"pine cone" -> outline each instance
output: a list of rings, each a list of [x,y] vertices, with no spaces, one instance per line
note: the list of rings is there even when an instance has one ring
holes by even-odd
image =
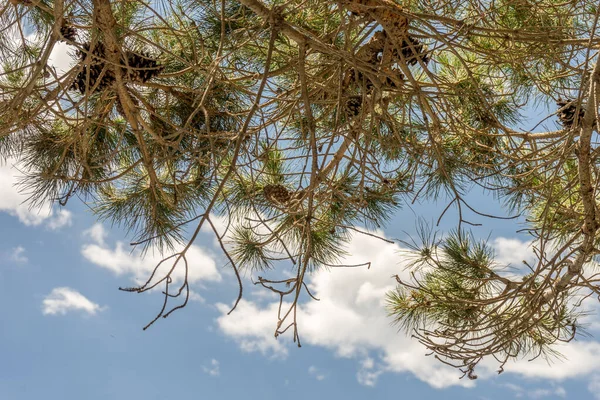
[[[277,185],[267,184],[263,189],[263,193],[266,199],[270,202],[276,204],[286,204],[291,200],[291,195],[287,189],[283,185],[275,184]]]
[[[156,76],[162,71],[163,67],[147,53],[143,52],[139,53],[129,51],[126,55],[127,59],[122,63],[128,67],[125,71],[131,81],[136,82],[146,82]]]
[[[419,42],[419,40],[409,36],[402,40],[400,52],[408,65],[416,65],[419,58],[424,64],[428,64],[429,60],[430,60],[427,52],[423,44]],[[397,50],[394,53],[395,57],[399,57]]]
[[[354,117],[360,114],[361,109],[362,105],[362,97],[360,96],[352,96],[350,97],[349,97],[345,104],[345,112],[348,117]]]
[[[82,94],[86,94],[86,83],[88,83],[90,89],[97,85],[97,90],[102,90],[112,85],[116,79],[111,68],[105,68],[106,63],[105,59],[106,53],[105,47],[101,41],[95,44],[94,48],[91,52],[91,57],[89,63],[79,72],[70,88],[72,90],[78,90]],[[82,64],[86,59],[90,52],[91,46],[89,42],[82,43],[82,48],[76,53]]]
[[[572,127],[575,120],[575,115],[577,111],[577,105],[574,100],[567,99],[563,100],[559,98],[556,103],[559,108],[558,117],[561,123],[566,129],[570,129]],[[580,107],[579,112],[578,122],[581,122],[586,112]]]
[[[86,81],[88,81],[90,88],[96,85],[98,90],[102,90],[112,85],[116,79],[113,68],[105,68],[106,64],[105,60],[106,50],[102,42],[98,42],[93,49],[89,65],[79,72],[75,80],[70,89],[79,91],[84,95],[86,91]],[[163,67],[147,53],[143,52],[139,53],[127,51],[121,62],[124,79],[133,82],[145,82],[159,74]],[[85,60],[90,51],[91,43],[83,43],[82,48],[76,52],[82,64]],[[76,34],[75,30],[71,27],[73,34]],[[67,36],[72,31],[66,31]]]
[[[60,29],[61,41],[70,42],[68,41],[74,42],[77,35],[77,30],[72,26],[70,22],[65,19],[62,24]]]

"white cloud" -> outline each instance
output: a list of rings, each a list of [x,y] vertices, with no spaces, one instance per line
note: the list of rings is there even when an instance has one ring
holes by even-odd
[[[543,378],[557,381],[569,378],[580,378],[600,369],[600,343],[593,341],[573,341],[568,343],[558,343],[553,345],[553,349],[561,353],[564,359],[553,360],[552,364],[540,357],[535,360],[530,362],[526,359],[515,361],[507,364],[504,369],[506,374],[519,374],[517,375],[533,378]],[[488,361],[483,364],[489,368],[491,362]]]
[[[454,385],[471,386],[471,381],[459,380],[457,371],[438,362],[431,357],[425,357],[426,349],[417,342],[398,332],[396,327],[392,326],[385,309],[385,293],[395,287],[396,283],[392,275],[409,276],[400,263],[399,246],[368,236],[356,235],[350,244],[347,257],[343,260],[342,264],[356,264],[372,260],[372,268],[334,268],[319,271],[312,275],[308,284],[311,290],[320,300],[301,304],[298,311],[299,334],[303,343],[332,349],[338,356],[365,360],[370,352],[377,351],[380,355],[375,369],[373,361],[364,361],[356,376],[362,385],[374,385],[379,375],[385,371],[410,372],[435,387]],[[271,356],[288,354],[285,343],[289,343],[290,332],[276,341],[273,337],[276,324],[278,303],[272,302],[265,305],[243,300],[232,315],[226,315],[230,307],[221,304],[217,306],[222,315],[216,320],[221,331],[232,338],[246,351],[258,351]],[[284,311],[290,305],[284,303]]]
[[[288,336],[280,337],[276,341],[273,335],[276,322],[277,308],[278,304],[272,303],[265,309],[260,309],[255,304],[242,298],[235,311],[231,315],[227,315],[231,308],[230,306],[220,303],[215,306],[221,314],[217,319],[217,323],[220,329],[227,335],[233,338],[244,352],[252,352],[257,351],[266,356],[282,358],[286,357],[288,353],[288,349],[283,345],[282,341],[289,341]]]
[[[91,315],[95,315],[99,311],[104,309],[97,304],[89,300],[76,290],[66,287],[59,287],[53,289],[49,295],[43,300],[43,306],[42,311],[44,315],[54,315],[58,314],[65,315],[67,312],[79,310]]]
[[[173,257],[161,263],[164,257],[158,250],[152,248],[144,255],[139,250],[133,249],[122,242],[117,242],[112,248],[105,242],[107,235],[101,225],[97,224],[84,233],[94,242],[83,245],[81,252],[83,256],[92,263],[98,266],[109,270],[117,275],[128,275],[138,284],[142,284],[150,277],[156,266],[158,266],[153,282],[162,279],[174,265],[178,257]],[[186,256],[188,269],[187,278],[190,284],[200,283],[204,281],[217,282],[223,280],[213,259],[200,247],[193,245],[188,250]],[[186,275],[185,262],[182,258],[177,264],[171,276],[174,284],[181,283]],[[193,300],[200,300],[199,296],[193,296]],[[181,251],[180,247],[174,251]]]
[[[108,234],[100,223],[96,223],[89,229],[84,231],[84,235],[90,237],[93,241],[99,245],[104,246],[105,244],[105,239],[107,238]]]
[[[59,42],[55,44],[55,45],[48,61],[48,65],[55,68],[56,72],[59,77],[69,70],[74,63],[74,59],[69,54],[72,48],[67,43],[63,42]]]
[[[10,214],[18,217],[20,221],[27,225],[38,225],[48,218],[51,211],[47,205],[37,210],[32,210],[23,202],[27,200],[27,195],[17,191],[16,185],[18,182],[19,173],[15,165],[14,160],[9,159],[6,164],[0,165],[0,193],[3,193],[0,197],[0,211],[4,211]]]
[[[311,292],[321,301],[307,301],[300,304],[298,311],[299,334],[303,344],[322,347],[332,350],[337,356],[358,359],[357,380],[363,385],[374,386],[382,372],[409,373],[434,387],[441,388],[454,385],[473,386],[476,382],[465,379],[459,380],[460,372],[439,362],[433,357],[426,357],[427,350],[417,341],[408,337],[392,325],[385,308],[385,293],[394,288],[396,283],[392,276],[397,274],[404,280],[408,280],[409,272],[405,270],[399,246],[370,237],[356,235],[349,245],[347,258],[343,260],[342,264],[356,264],[367,261],[373,262],[371,268],[334,268],[318,271],[309,278],[308,283]],[[269,356],[286,356],[292,330],[275,340],[273,336],[277,321],[278,301],[266,301],[253,297],[249,300],[244,299],[231,315],[226,315],[230,307],[223,304],[216,305],[221,314],[217,319],[218,328],[226,335],[232,338],[245,351],[257,351]],[[558,361],[556,365],[550,366],[541,358],[531,362],[524,360],[507,364],[504,372],[522,376],[557,380],[584,376],[600,369],[600,342],[573,342],[554,347],[568,358],[564,362]],[[527,257],[527,243],[505,239],[496,241],[500,255],[506,262]],[[498,364],[493,358],[481,363],[477,371],[480,379],[488,379],[496,375]],[[530,396],[543,396],[542,391],[524,394]],[[553,393],[560,396],[564,389],[555,389]],[[509,260],[509,247],[513,252],[514,260]],[[283,311],[290,305],[283,303]]]
[[[212,359],[210,365],[210,367],[204,366],[202,368],[204,372],[211,376],[216,377],[220,375],[220,366],[218,360],[214,359]]]
[[[25,255],[25,250],[26,249],[21,246],[16,247],[12,249],[12,250],[9,256],[9,260],[13,261],[13,262],[22,264],[23,263],[27,263],[28,259]]]
[[[534,260],[535,256],[532,247],[532,241],[522,241],[518,239],[499,237],[493,240],[491,244],[495,251],[495,260],[500,264],[506,265],[510,264],[514,267],[518,268],[523,266],[523,260],[530,262]]]
[[[359,384],[370,387],[374,387],[375,386],[380,375],[384,372],[383,370],[373,371],[361,368],[357,373],[356,377]]]
[[[360,364],[360,368],[356,375],[359,384],[370,387],[374,387],[376,384],[379,377],[385,370],[381,368],[375,368],[375,363],[373,359],[367,356]]]
[[[31,195],[17,190],[17,185],[22,174],[19,170],[23,168],[15,160],[10,158],[4,162],[0,161],[0,194],[0,210],[15,216],[24,224],[30,226],[38,226],[45,222],[50,229],[55,230],[70,224],[71,218],[71,213],[66,210],[60,210],[55,213],[50,202],[43,203],[40,207],[33,208],[26,202]]]
[[[201,295],[192,290],[190,290],[189,295],[189,300],[192,301],[198,302],[204,304],[206,301]]]
[[[46,226],[52,230],[57,230],[63,227],[72,225],[72,214],[69,210],[60,209],[55,216],[52,217],[48,222]]]

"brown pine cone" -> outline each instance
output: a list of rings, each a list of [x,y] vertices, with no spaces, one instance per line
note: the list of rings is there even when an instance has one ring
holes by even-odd
[[[136,53],[129,50],[126,54],[126,59],[121,62],[127,66],[129,70],[124,68],[124,71],[132,82],[146,82],[160,73],[163,68],[151,55],[145,52]]]
[[[345,104],[345,112],[348,117],[354,117],[360,114],[361,109],[362,105],[362,97],[360,96],[352,96],[350,97],[349,97]]]
[[[263,188],[263,193],[266,199],[270,202],[276,204],[286,204],[291,200],[291,195],[287,189],[283,185],[275,184],[277,185],[269,184]]]
[[[77,35],[77,30],[72,26],[70,22],[65,19],[62,24],[60,29],[61,41],[69,42],[70,41],[75,41],[75,39]]]
[[[563,100],[559,99],[556,103],[560,110],[558,113],[558,117],[561,123],[564,127],[568,129],[572,127],[575,120],[575,116],[577,109],[577,105],[574,100],[567,99]],[[579,113],[578,121],[580,124],[585,114],[584,110],[580,106]]]
[[[419,40],[410,36],[406,36],[408,37],[403,38],[400,51],[405,60],[408,65],[415,65],[418,63],[418,59],[421,59],[424,64],[428,64],[429,60],[427,49]],[[397,51],[395,51],[395,56],[398,57]]]

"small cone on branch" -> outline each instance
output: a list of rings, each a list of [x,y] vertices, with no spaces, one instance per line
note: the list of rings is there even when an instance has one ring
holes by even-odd
[[[362,97],[360,96],[351,96],[346,100],[345,107],[345,112],[348,117],[354,117],[360,114],[361,109],[362,105]]]
[[[424,64],[428,64],[429,60],[428,52],[422,43],[417,39],[410,36],[406,36],[402,41],[400,51],[408,66],[409,65],[417,65],[419,58]],[[396,56],[399,57],[396,50]]]
[[[75,39],[77,35],[77,30],[72,26],[71,22],[66,19],[64,19],[61,26],[60,31],[61,38],[60,41],[71,42],[75,41]]]
[[[287,204],[291,199],[291,195],[289,191],[282,185],[277,184],[273,185],[274,184],[269,184],[264,186],[263,193],[266,199],[270,202],[276,204]]]
[[[126,52],[126,62],[122,63],[127,66],[127,74],[130,80],[136,82],[146,82],[159,74],[163,67],[158,64],[157,60],[152,58],[149,53],[142,52],[138,53],[130,51]]]
[[[568,129],[572,127],[575,121],[575,117],[577,109],[577,105],[574,100],[566,99],[564,100],[559,98],[556,103],[559,108],[558,117],[561,123],[564,127]],[[585,114],[584,110],[581,107],[579,110],[578,121],[580,124]]]

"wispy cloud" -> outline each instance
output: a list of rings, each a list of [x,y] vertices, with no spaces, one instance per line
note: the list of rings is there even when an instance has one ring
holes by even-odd
[[[594,374],[590,379],[588,386],[588,390],[591,392],[595,399],[600,400],[600,374]]]
[[[375,368],[375,363],[373,359],[369,357],[365,357],[360,364],[361,366],[356,376],[359,384],[370,387],[374,387],[376,384],[379,377],[385,370],[381,368]]]
[[[50,218],[46,225],[49,229],[54,230],[58,230],[64,227],[72,225],[72,213],[67,210],[61,209],[54,215]]]
[[[203,366],[202,368],[204,372],[211,376],[216,377],[220,375],[220,365],[218,360],[214,359],[212,359],[210,363],[210,366]]]
[[[81,311],[90,315],[94,315],[104,308],[91,301],[79,292],[69,287],[59,287],[53,289],[49,295],[43,300],[43,304],[42,311],[44,315],[55,315],[59,314],[64,315],[72,311]]]
[[[530,387],[525,387],[511,383],[506,383],[501,385],[503,387],[513,392],[513,396],[516,398],[520,398],[541,399],[547,397],[555,397],[566,398],[567,393],[565,389],[561,386],[551,384],[549,387],[540,388]]]
[[[108,234],[100,223],[97,223],[87,230],[83,232],[85,236],[87,236],[92,239],[93,242],[104,247],[105,243],[105,239],[107,238]]]
[[[28,262],[28,258],[25,254],[25,248],[21,246],[12,249],[9,255],[9,260],[19,264],[23,264]]]
[[[309,375],[313,376],[316,380],[321,381],[325,379],[326,377],[326,375],[321,372],[316,366],[310,366],[308,369],[308,371]]]

